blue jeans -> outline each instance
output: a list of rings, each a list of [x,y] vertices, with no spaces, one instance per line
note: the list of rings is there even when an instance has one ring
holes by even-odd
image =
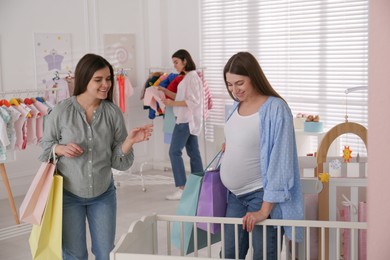
[[[109,255],[114,247],[116,223],[116,210],[117,206],[116,197],[116,189],[113,182],[105,193],[97,197],[87,199],[79,197],[65,190],[63,194],[63,215],[62,238],[63,260],[88,260],[88,255],[86,237],[86,220],[88,220],[89,228],[91,236],[92,248],[92,252],[95,256],[97,260],[109,260]]]
[[[226,216],[227,217],[241,218],[245,216],[247,212],[252,212],[260,210],[263,202],[264,191],[261,189],[249,193],[237,196],[230,192],[228,196],[228,202]],[[263,259],[263,226],[256,226],[252,232],[253,252],[253,259],[258,260]],[[225,225],[225,259],[235,259],[235,238],[234,225]],[[267,260],[277,259],[277,230],[272,226],[267,226]],[[249,246],[249,234],[246,230],[242,230],[242,225],[238,225],[238,232],[239,259],[245,259]]]
[[[184,163],[182,156],[182,151],[185,146],[187,154],[190,158],[190,162],[191,172],[203,172],[203,166],[201,157],[199,149],[198,140],[197,136],[190,134],[189,125],[188,123],[184,123],[180,124],[176,124],[173,131],[169,154],[176,187],[184,186],[186,182],[186,175]]]

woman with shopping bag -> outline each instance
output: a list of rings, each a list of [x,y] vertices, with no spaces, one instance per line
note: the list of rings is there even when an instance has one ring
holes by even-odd
[[[113,179],[112,168],[122,171],[129,169],[134,161],[133,144],[149,140],[153,127],[151,124],[135,128],[127,132],[122,112],[112,101],[113,97],[114,75],[113,68],[109,62],[101,56],[93,54],[85,54],[77,64],[75,72],[75,84],[74,95],[58,104],[51,112],[45,122],[44,135],[40,143],[43,151],[40,157],[40,161],[47,161],[50,156],[51,148],[55,145],[55,153],[59,158],[57,164],[58,173],[63,177],[63,208],[62,239],[63,259],[88,259],[88,253],[86,239],[86,222],[88,222],[92,245],[92,252],[98,260],[108,260],[110,251],[114,248],[116,221],[116,190]]]
[[[303,219],[303,200],[301,192],[299,171],[292,115],[289,106],[272,87],[268,81],[255,57],[247,52],[239,52],[229,59],[224,68],[223,75],[227,90],[229,94],[235,102],[230,118],[226,123],[224,131],[225,137],[224,155],[222,159],[220,172],[222,181],[229,191],[226,217],[243,218],[242,227],[238,230],[239,246],[238,259],[245,259],[249,244],[248,232],[252,232],[253,238],[254,259],[263,259],[263,227],[254,225],[268,218],[277,219]],[[225,225],[225,246],[224,257],[228,259],[235,258],[235,242],[234,225]],[[277,259],[277,230],[272,227],[267,227],[267,260]],[[303,234],[303,230],[296,228],[296,242],[301,241]],[[292,234],[291,227],[284,227],[284,231],[291,240]]]

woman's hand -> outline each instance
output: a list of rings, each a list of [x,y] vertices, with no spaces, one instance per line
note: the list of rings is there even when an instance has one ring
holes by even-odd
[[[149,124],[144,126],[135,128],[133,129],[129,132],[127,137],[123,143],[121,149],[122,147],[122,153],[127,154],[135,143],[138,143],[144,141],[149,140],[153,130],[153,124]]]
[[[78,145],[74,143],[70,143],[66,145],[57,145],[55,149],[55,153],[60,156],[64,156],[68,158],[72,158],[77,157],[83,154],[83,149]]]
[[[144,141],[149,140],[153,130],[153,124],[149,124],[144,126],[135,128],[131,130],[128,134],[128,136],[126,139],[132,144],[138,143]]]
[[[255,224],[262,221],[267,219],[273,207],[273,203],[268,203],[270,202],[263,201],[262,206],[260,210],[256,212],[247,212],[245,216],[243,218],[243,227],[242,225],[243,230],[248,230],[246,231],[251,232],[254,228]]]
[[[221,149],[222,153],[225,152],[226,147],[226,143],[222,143]]]
[[[164,99],[161,101],[163,102],[165,106],[174,106],[174,102],[176,102],[168,98]]]
[[[268,215],[263,214],[260,209],[260,211],[254,212],[248,212],[243,218],[242,226],[243,230],[248,230],[246,231],[251,232],[254,228],[255,224],[264,220],[268,218]]]

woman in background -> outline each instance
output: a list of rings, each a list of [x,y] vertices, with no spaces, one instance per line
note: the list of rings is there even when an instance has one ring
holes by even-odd
[[[232,113],[224,128],[225,137],[224,154],[221,164],[221,180],[229,191],[226,217],[243,218],[242,225],[238,232],[239,246],[239,259],[245,259],[249,245],[248,232],[253,232],[253,239],[254,259],[263,259],[263,226],[255,226],[255,224],[269,218],[276,219],[303,219],[303,201],[301,192],[299,171],[292,114],[287,104],[273,88],[268,81],[255,57],[247,52],[239,52],[231,57],[224,68],[223,74],[228,93],[235,102]],[[267,260],[277,259],[277,229],[271,226],[267,226]],[[235,258],[234,225],[225,225],[225,258],[230,259]],[[296,228],[296,241],[301,241],[303,234],[303,230]],[[292,235],[291,227],[283,227],[290,240]]]
[[[122,171],[129,169],[134,161],[133,145],[149,139],[153,126],[149,125],[132,129],[128,134],[122,113],[112,101],[114,81],[113,67],[103,57],[93,54],[86,54],[77,64],[75,72],[75,84],[74,95],[58,104],[49,115],[45,124],[44,136],[41,141],[43,151],[40,157],[40,161],[47,161],[53,148],[59,157],[57,168],[64,181],[63,203],[62,247],[64,260],[72,259],[88,259],[88,254],[86,238],[86,221],[88,221],[92,245],[92,252],[98,260],[108,260],[110,252],[114,247],[116,224],[116,190],[113,179],[112,168]]]
[[[167,99],[163,101],[166,106],[173,106],[173,111],[176,118],[176,123],[173,132],[169,152],[170,159],[176,187],[179,188],[172,194],[165,197],[169,200],[180,200],[186,181],[186,175],[184,163],[182,156],[182,151],[185,146],[187,154],[190,158],[190,162],[191,172],[203,172],[203,165],[199,149],[198,138],[201,132],[203,115],[203,85],[201,80],[196,71],[196,66],[190,54],[185,49],[181,49],[172,54],[172,61],[176,70],[180,74],[184,74],[184,77],[179,84],[177,90],[177,94],[169,93],[175,100]]]

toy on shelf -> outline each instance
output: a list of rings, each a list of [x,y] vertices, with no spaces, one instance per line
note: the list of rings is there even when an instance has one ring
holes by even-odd
[[[349,146],[345,146],[344,145],[343,154],[344,163],[348,162],[349,163],[352,157],[351,155],[352,153],[352,149],[351,151]]]
[[[303,129],[304,127],[304,122],[306,121],[307,115],[303,113],[298,113],[293,119],[294,128],[297,129]]]
[[[304,123],[304,131],[307,132],[323,132],[323,122],[320,122],[320,118],[319,115],[308,115]]]

